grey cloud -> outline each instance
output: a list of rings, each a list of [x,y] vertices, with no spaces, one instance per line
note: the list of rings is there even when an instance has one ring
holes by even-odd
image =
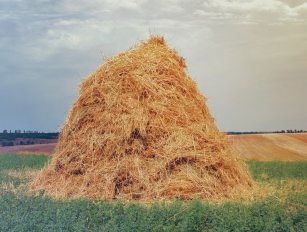
[[[196,10],[194,14],[205,16],[214,16],[215,18],[233,20],[243,24],[250,23],[265,23],[288,22],[302,22],[303,18],[301,16],[306,12],[307,8],[307,3],[302,3],[291,7],[288,3],[276,0],[253,0],[249,1],[243,0],[234,1],[224,0],[208,0],[203,2],[203,8]]]

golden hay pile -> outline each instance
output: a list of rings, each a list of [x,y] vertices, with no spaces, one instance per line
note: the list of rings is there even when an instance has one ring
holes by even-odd
[[[33,190],[45,190],[45,194],[57,197],[84,197],[98,199],[138,199],[143,200],[180,198],[185,199],[198,198],[214,200],[224,198],[235,198],[251,188],[252,182],[244,164],[235,158],[225,135],[219,132],[205,102],[205,98],[201,95],[192,79],[185,72],[185,61],[173,50],[168,48],[163,38],[157,37],[151,37],[148,41],[140,44],[134,48],[109,59],[83,82],[80,89],[80,95],[69,114],[61,133],[55,154],[50,164],[41,171],[35,179],[31,186]]]

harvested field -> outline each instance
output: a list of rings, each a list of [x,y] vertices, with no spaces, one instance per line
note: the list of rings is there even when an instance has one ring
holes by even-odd
[[[247,159],[263,161],[280,160],[286,161],[303,160],[307,160],[307,132],[302,134],[264,134],[242,135],[233,135],[229,136],[230,140],[233,144],[234,148],[237,150],[241,157]]]
[[[48,144],[43,144],[25,145],[12,146],[4,147],[0,147],[0,153],[6,153],[25,154],[51,154],[53,153],[55,149],[56,143],[50,143]]]
[[[302,141],[305,143],[307,143],[307,133],[299,133],[295,134],[289,134],[289,136],[293,137]]]

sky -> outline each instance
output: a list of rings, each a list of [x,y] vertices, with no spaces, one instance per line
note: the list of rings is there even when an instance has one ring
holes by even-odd
[[[134,46],[138,41],[145,40],[151,35],[163,35],[170,47],[174,48],[186,59],[188,73],[196,82],[201,92],[207,97],[209,107],[221,131],[268,131],[286,129],[307,129],[307,0],[193,0],[189,1],[173,0],[150,1],[145,0],[0,0],[0,130],[9,129],[48,131],[60,131],[68,112],[78,95],[78,89],[81,82],[87,75],[95,70],[105,59]]]

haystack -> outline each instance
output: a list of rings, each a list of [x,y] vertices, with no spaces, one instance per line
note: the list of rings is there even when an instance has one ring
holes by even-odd
[[[175,50],[169,48],[162,37],[151,37],[147,42],[143,42],[129,50],[109,59],[94,72],[85,79],[80,88],[80,96],[74,104],[62,129],[55,153],[50,164],[43,169],[35,179],[31,186],[35,190],[44,190],[45,194],[57,197],[83,197],[97,199],[138,199],[142,200],[179,198],[184,199],[198,198],[207,199],[234,198],[251,187],[252,182],[244,164],[236,158],[228,143],[226,136],[219,131],[206,105],[206,101],[197,88],[194,82],[185,71],[185,60],[177,54]]]

